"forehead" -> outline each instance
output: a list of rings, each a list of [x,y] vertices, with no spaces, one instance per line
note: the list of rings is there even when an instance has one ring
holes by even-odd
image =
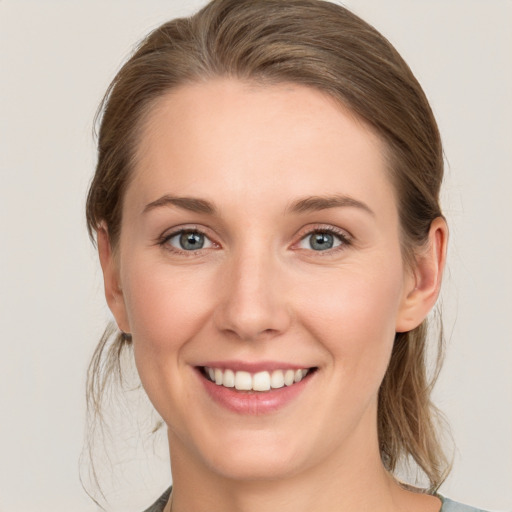
[[[212,200],[226,195],[248,205],[254,200],[260,200],[262,194],[269,200],[284,201],[286,195],[321,195],[336,193],[363,197],[370,196],[374,200],[393,200],[393,192],[387,176],[384,145],[370,128],[330,97],[312,88],[294,84],[265,85],[253,84],[230,79],[219,79],[208,82],[181,86],[157,100],[146,118],[139,141],[137,164],[129,192],[135,192],[141,202],[149,202],[164,193],[206,197]]]

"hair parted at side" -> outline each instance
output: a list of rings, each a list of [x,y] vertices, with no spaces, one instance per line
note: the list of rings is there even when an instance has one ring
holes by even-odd
[[[291,82],[315,88],[329,95],[369,125],[385,143],[390,178],[395,188],[400,219],[403,255],[406,263],[413,264],[415,250],[426,243],[431,222],[441,215],[439,195],[443,174],[442,146],[436,122],[424,92],[407,65],[389,42],[371,26],[343,7],[322,0],[213,0],[192,17],[176,19],[162,25],[147,36],[114,78],[100,106],[97,168],[88,193],[86,209],[88,229],[92,240],[101,225],[107,226],[112,249],[116,248],[119,240],[124,193],[130,181],[137,155],[139,133],[155,102],[163,95],[177,86],[223,77],[266,84]],[[437,430],[438,412],[429,398],[442,361],[442,334],[437,341],[438,356],[433,371],[427,370],[427,326],[425,322],[413,331],[397,334],[390,363],[379,393],[378,428],[382,461],[392,474],[402,461],[412,458],[429,479],[428,491],[437,490],[450,469]],[[101,419],[102,395],[114,375],[119,375],[121,353],[132,344],[129,338],[110,328],[106,331],[95,352],[88,372],[88,402],[90,414]]]

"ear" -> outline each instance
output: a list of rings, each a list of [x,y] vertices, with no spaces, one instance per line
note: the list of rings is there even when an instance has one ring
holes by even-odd
[[[113,253],[106,225],[101,227],[97,230],[97,242],[99,257],[104,279],[104,288],[106,300],[120,330],[130,334],[130,329],[127,317],[125,303],[120,281],[118,261]]]
[[[396,323],[396,332],[407,332],[419,326],[434,306],[440,291],[443,272],[445,266],[448,235],[448,228],[444,218],[438,217],[431,223],[428,242],[425,248],[416,255],[414,268],[412,269],[410,278],[406,280],[406,287]]]

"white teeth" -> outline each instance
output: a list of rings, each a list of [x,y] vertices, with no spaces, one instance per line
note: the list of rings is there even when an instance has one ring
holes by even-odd
[[[280,388],[284,386],[284,374],[282,370],[277,370],[273,371],[270,379],[270,383],[271,387],[275,389]]]
[[[252,389],[256,391],[266,391],[270,390],[271,386],[271,380],[269,372],[264,371],[254,374],[253,378]]]
[[[252,378],[250,372],[240,371],[235,372],[235,388],[238,390],[243,390],[247,391],[252,389]]]
[[[254,374],[244,371],[234,371],[230,369],[223,370],[218,368],[204,367],[205,373],[209,378],[213,382],[220,386],[236,389],[240,391],[254,391],[265,392],[274,389],[278,389],[284,386],[290,386],[301,381],[309,372],[309,369],[301,369],[275,370],[271,372],[265,371],[258,372]]]
[[[284,382],[286,386],[289,386],[293,384],[294,382],[295,374],[294,370],[293,370],[289,369],[291,370],[286,370],[286,372],[284,374]]]
[[[224,371],[223,380],[223,386],[231,388],[235,386],[235,375],[233,371],[229,369],[228,369]]]

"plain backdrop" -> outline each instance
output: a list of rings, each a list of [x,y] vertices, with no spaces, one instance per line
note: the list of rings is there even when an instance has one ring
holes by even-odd
[[[87,362],[109,316],[104,304],[100,271],[96,255],[86,235],[84,216],[85,193],[96,161],[91,122],[103,92],[132,47],[147,31],[175,15],[189,14],[204,2],[179,0],[62,0],[0,0],[0,512],[86,512],[98,510],[81,488],[77,463],[83,444],[85,409],[84,386]],[[434,396],[450,421],[457,446],[453,473],[440,491],[451,498],[492,510],[512,510],[512,168],[512,2],[508,0],[351,0],[345,4],[373,24],[390,39],[412,67],[432,103],[444,140],[448,170],[442,199],[451,230],[449,265],[443,296],[448,347],[446,364]],[[115,460],[107,494],[114,510],[141,511],[170,483],[164,443],[156,440],[157,457],[143,455],[144,441],[135,436],[125,440],[135,451]]]

